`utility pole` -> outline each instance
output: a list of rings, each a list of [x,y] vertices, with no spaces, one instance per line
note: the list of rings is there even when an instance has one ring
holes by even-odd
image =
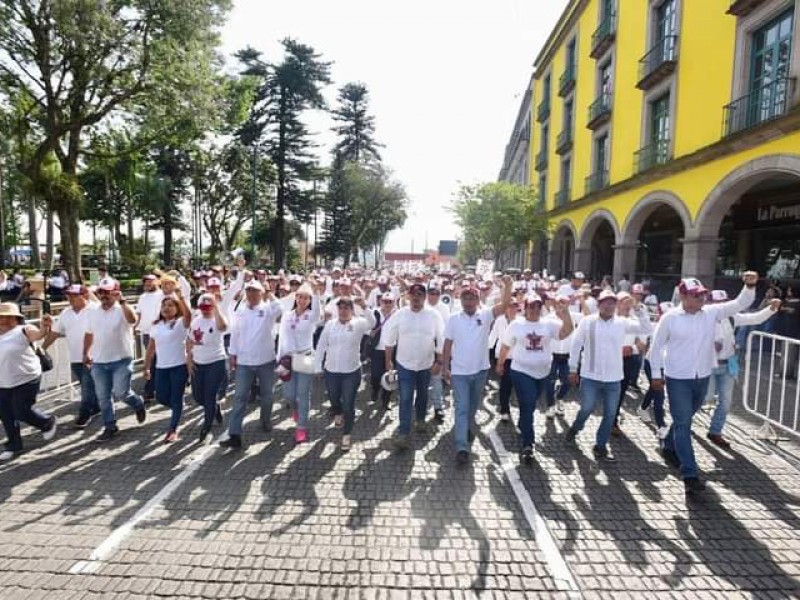
[[[6,223],[5,198],[3,193],[5,180],[4,173],[4,157],[0,154],[0,267],[5,267],[6,259],[6,239],[5,235]]]
[[[257,146],[253,145],[252,186],[252,218],[251,241],[252,260],[255,260],[256,252],[256,216],[257,194]]]

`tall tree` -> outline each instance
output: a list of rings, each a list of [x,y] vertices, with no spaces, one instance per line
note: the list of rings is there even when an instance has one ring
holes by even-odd
[[[284,39],[282,43],[285,55],[280,63],[271,64],[261,60],[261,53],[249,47],[239,52],[237,56],[244,66],[244,75],[257,77],[263,82],[257,91],[254,105],[250,117],[240,130],[241,141],[248,146],[261,147],[274,165],[276,170],[277,199],[274,241],[276,266],[283,267],[285,255],[285,224],[287,212],[305,219],[310,213],[308,195],[299,183],[313,175],[314,164],[310,134],[302,118],[307,110],[324,109],[326,105],[322,93],[323,87],[330,82],[330,63],[323,61],[313,48],[290,39]]]
[[[365,85],[361,83],[348,83],[340,89],[338,97],[338,105],[332,112],[332,117],[337,124],[332,130],[338,135],[339,139],[333,151],[335,157],[341,160],[359,163],[380,162],[381,158],[378,150],[380,146],[375,139],[374,117],[369,114],[369,94]]]
[[[47,154],[54,151],[62,167],[61,182],[48,200],[51,209],[57,212],[61,228],[62,260],[73,278],[80,276],[79,208],[82,195],[76,182],[87,128],[102,125],[112,113],[124,110],[140,115],[157,113],[177,119],[207,106],[219,29],[231,4],[230,0],[182,0],[178,2],[143,2],[139,0],[117,0],[113,2],[87,2],[83,0],[0,0],[0,77],[13,89],[26,91],[40,107],[41,140],[29,160],[19,167],[34,179]]]

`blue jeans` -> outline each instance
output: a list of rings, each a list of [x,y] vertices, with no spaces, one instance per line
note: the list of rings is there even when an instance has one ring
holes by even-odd
[[[343,415],[344,419],[344,424],[343,433],[348,436],[352,430],[355,418],[355,402],[358,389],[361,379],[361,371],[359,369],[349,373],[337,373],[325,371],[324,375],[327,392],[335,415]]]
[[[79,362],[75,363],[71,363],[71,370],[72,380],[79,383],[81,392],[81,397],[78,415],[80,417],[88,417],[100,412],[99,404],[95,390],[94,382],[90,370],[82,363]]]
[[[644,410],[648,409],[652,402],[654,418],[657,427],[662,428],[666,426],[664,406],[665,394],[663,390],[657,392],[649,387],[642,401],[641,408]],[[644,369],[649,385],[652,381],[652,369],[649,359],[644,359]]]
[[[641,355],[634,354],[623,358],[623,377],[620,388],[620,401],[617,407],[615,414],[614,424],[617,425],[619,421],[619,416],[624,399],[629,386],[637,382],[639,373],[641,370],[642,362]]]
[[[664,449],[676,453],[681,465],[681,473],[684,479],[697,477],[698,469],[691,439],[691,430],[692,418],[702,405],[705,399],[710,377],[691,379],[677,379],[666,377],[666,383],[667,393],[669,397],[670,412],[672,419],[672,424],[664,442]]]
[[[194,399],[197,404],[203,407],[204,411],[204,427],[210,428],[216,415],[217,401],[217,392],[226,375],[226,362],[224,359],[208,364],[199,364],[195,363],[195,370],[192,379],[192,394]]]
[[[289,401],[298,414],[297,428],[306,429],[308,425],[308,420],[310,411],[312,386],[314,375],[307,373],[300,373],[293,371],[291,375],[291,379],[283,384],[283,395],[286,400]]]
[[[142,399],[131,390],[132,358],[126,358],[107,363],[92,363],[91,374],[95,385],[95,389],[105,427],[114,427],[116,423],[114,401],[122,401],[135,410],[141,410],[144,406]]]
[[[598,401],[603,400],[603,416],[596,435],[596,447],[604,449],[609,440],[615,415],[619,402],[621,382],[603,382],[586,378],[581,378],[580,385],[581,408],[571,428],[577,432],[582,430],[586,421],[592,413]]]
[[[721,434],[725,424],[732,402],[732,396],[735,383],[735,378],[729,373],[727,363],[725,363],[712,370],[712,374],[710,378],[706,398],[707,401],[711,401],[716,391],[718,398],[717,405],[711,420],[709,431],[712,434]]]
[[[271,418],[273,403],[273,387],[275,375],[275,360],[259,365],[237,365],[235,373],[235,391],[232,410],[230,414],[229,433],[233,435],[241,435],[243,430],[243,423],[248,399],[255,379],[259,380],[260,394],[260,419],[263,427],[271,430]]]
[[[471,375],[452,375],[452,386],[454,395],[455,415],[454,430],[455,442],[457,451],[469,451],[469,432],[475,422],[475,416],[481,400],[489,370],[483,370]]]
[[[431,374],[430,381],[430,396],[434,409],[443,409],[444,406],[443,401],[443,383],[441,375],[442,374],[436,375]]]
[[[569,354],[554,354],[552,359],[551,370],[546,386],[547,402],[548,407],[553,406],[556,400],[562,400],[566,397],[570,390],[569,373]],[[555,395],[555,382],[560,380],[561,384],[559,391],[558,396]]]
[[[172,413],[169,426],[169,431],[176,431],[182,415],[184,400],[184,393],[188,377],[187,369],[185,365],[178,365],[178,366],[167,368],[156,368],[155,373],[155,391],[157,401],[164,406],[171,409]]]
[[[424,421],[427,413],[428,391],[431,375],[430,369],[415,371],[408,370],[398,362],[397,364],[399,396],[399,414],[400,420],[398,431],[401,435],[407,435],[411,433],[412,417],[412,412],[415,412],[416,420]]]
[[[549,377],[538,379],[521,372],[512,370],[511,376],[520,409],[519,426],[521,434],[522,447],[532,447],[534,442],[534,413],[538,399],[543,391],[547,389]]]

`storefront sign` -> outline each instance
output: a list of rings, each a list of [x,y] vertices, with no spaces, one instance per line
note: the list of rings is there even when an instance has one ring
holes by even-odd
[[[800,202],[794,202],[790,204],[778,203],[765,203],[753,206],[738,206],[734,211],[734,225],[736,229],[745,230],[795,224],[800,224]]]

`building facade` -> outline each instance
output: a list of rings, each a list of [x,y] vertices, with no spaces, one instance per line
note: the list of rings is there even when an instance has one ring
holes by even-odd
[[[680,276],[695,276],[721,286],[749,267],[778,280],[800,281],[800,46],[800,0],[571,0],[536,60],[531,93],[531,177],[553,228],[544,260],[556,274],[580,269],[598,278],[609,273],[617,281],[623,274],[672,286]]]

